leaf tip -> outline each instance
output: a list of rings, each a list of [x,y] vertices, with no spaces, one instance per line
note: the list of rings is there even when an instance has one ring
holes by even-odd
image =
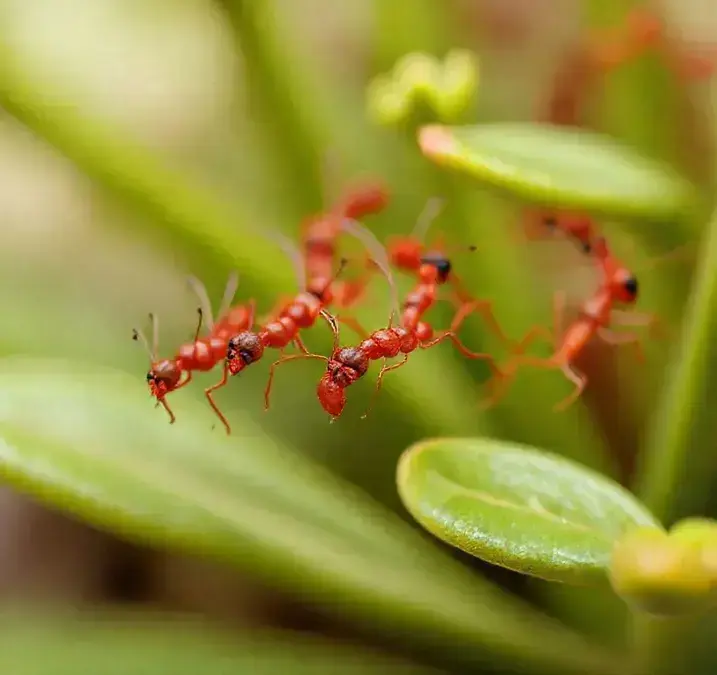
[[[427,157],[437,162],[439,162],[455,154],[457,150],[457,146],[454,137],[451,133],[449,127],[442,125],[427,125],[419,128],[417,136],[418,144],[422,153]]]

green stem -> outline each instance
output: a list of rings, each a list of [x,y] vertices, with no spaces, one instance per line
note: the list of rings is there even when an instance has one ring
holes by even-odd
[[[704,507],[711,491],[714,464],[710,450],[713,444],[714,428],[714,409],[717,404],[717,382],[713,376],[712,366],[717,360],[717,341],[713,338],[717,332],[717,210],[704,236],[704,243],[700,248],[700,259],[682,329],[682,337],[667,373],[667,384],[663,389],[658,407],[654,414],[644,453],[637,492],[652,512],[667,525],[684,515],[700,512]]]
[[[687,661],[686,647],[692,643],[691,636],[699,619],[692,617],[656,617],[636,612],[633,616],[634,675],[672,675],[689,672]]]
[[[149,218],[138,222],[129,221],[145,233],[149,230],[194,259],[201,258],[216,265],[218,260],[229,266],[239,266],[244,274],[272,292],[279,290],[276,274],[270,275],[273,285],[266,285],[266,275],[282,254],[255,226],[238,204],[220,199],[211,189],[202,187],[200,178],[175,170],[153,153],[135,142],[119,129],[83,115],[74,104],[54,92],[51,83],[21,63],[7,46],[0,43],[0,106],[37,135],[59,150],[83,171],[128,205]]]
[[[311,96],[311,73],[302,54],[291,48],[291,35],[281,27],[279,12],[272,0],[217,0],[224,8],[235,34],[238,48],[244,55],[245,72],[252,117],[271,156],[281,158],[275,169],[283,174],[280,183],[291,187],[290,193],[301,213],[314,211],[323,201],[321,154],[328,147],[329,139],[316,101]]]

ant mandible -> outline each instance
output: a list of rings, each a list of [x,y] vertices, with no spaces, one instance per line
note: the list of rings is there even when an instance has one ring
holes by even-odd
[[[389,365],[384,364],[379,373],[374,396],[379,393],[385,373],[402,367],[408,360],[409,355],[417,349],[428,349],[449,339],[466,358],[486,360],[495,376],[501,374],[490,354],[473,352],[466,348],[457,336],[457,332],[467,315],[457,315],[449,330],[435,337],[433,328],[422,317],[434,303],[440,271],[432,264],[423,264],[420,269],[421,279],[416,289],[407,297],[400,326],[392,327],[393,319],[398,313],[398,302],[396,288],[385,249],[379,245],[372,247],[372,258],[388,282],[391,294],[391,311],[388,327],[374,332],[356,347],[341,347],[337,322],[331,315],[324,311],[320,314],[328,323],[334,335],[334,344],[331,357],[308,353],[285,356],[272,364],[265,392],[265,408],[269,408],[271,391],[276,367],[291,360],[308,359],[318,359],[327,362],[327,369],[317,386],[317,396],[322,407],[334,419],[342,414],[346,401],[345,389],[366,374],[371,361],[392,358],[402,353],[403,358],[400,362]],[[353,225],[358,230],[363,230],[366,238],[374,236],[358,224]]]
[[[230,336],[251,327],[254,321],[254,304],[252,300],[245,306],[230,307],[238,285],[238,275],[234,273],[228,279],[219,312],[219,318],[215,323],[212,316],[211,307],[205,288],[195,277],[189,277],[188,282],[200,300],[197,326],[192,342],[181,345],[173,358],[158,359],[159,337],[159,326],[158,317],[151,312],[149,316],[152,326],[152,341],[151,346],[144,333],[138,329],[133,329],[133,340],[142,342],[149,356],[150,368],[146,376],[151,395],[157,399],[157,405],[162,405],[169,416],[171,425],[177,420],[166,400],[168,394],[184,387],[190,382],[194,371],[207,372],[224,358]],[[198,337],[204,320],[208,324],[209,332],[206,337]]]
[[[507,384],[513,379],[520,365],[551,369],[560,369],[568,380],[575,385],[574,391],[555,406],[555,410],[564,410],[582,395],[588,381],[587,376],[576,368],[575,361],[591,339],[595,336],[612,345],[633,345],[640,360],[644,359],[641,342],[642,336],[633,332],[621,332],[612,330],[611,325],[634,326],[652,326],[658,321],[656,316],[617,309],[615,305],[633,306],[638,299],[638,279],[610,253],[605,239],[600,237],[595,240],[593,247],[594,255],[602,274],[602,280],[595,294],[583,304],[578,318],[563,332],[562,328],[566,302],[565,292],[557,292],[554,297],[554,324],[552,338],[555,348],[553,355],[546,359],[522,355],[524,348],[537,337],[551,334],[542,327],[534,327],[522,342],[514,357],[504,369],[502,379],[503,385],[486,401],[486,405],[492,405],[507,392]]]

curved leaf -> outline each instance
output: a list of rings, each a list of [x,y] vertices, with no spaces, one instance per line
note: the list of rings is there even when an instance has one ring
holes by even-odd
[[[290,675],[323,675],[333,672],[339,662],[341,672],[353,675],[381,673],[436,673],[431,669],[380,656],[365,649],[311,639],[292,633],[252,633],[236,636],[198,621],[174,618],[87,613],[38,616],[31,614],[5,614],[0,617],[0,648],[4,667],[10,672],[26,675],[75,675],[80,672],[98,675],[125,675],[131,673],[146,675],[224,675],[228,673],[260,675],[283,673]]]
[[[553,672],[613,672],[612,663],[590,653],[582,640],[535,615],[437,553],[394,516],[376,507],[336,479],[332,490],[320,473],[296,456],[282,451],[245,418],[237,428],[239,438],[209,432],[210,416],[196,404],[193,411],[186,410],[173,428],[150,404],[144,384],[117,372],[50,360],[8,359],[0,363],[0,475],[8,482],[42,500],[128,538],[221,560],[249,571],[268,582],[313,601],[376,630],[391,630],[416,649],[428,648],[434,658],[466,664],[482,662],[488,652],[537,672],[546,667]]]
[[[425,126],[419,132],[419,144],[423,153],[438,164],[461,171],[492,187],[506,191],[523,200],[568,209],[580,209],[620,218],[655,220],[679,219],[692,212],[696,195],[694,188],[670,167],[643,157],[608,137],[576,128],[539,124],[496,123],[470,126]]]
[[[614,541],[627,529],[636,525],[659,527],[652,515],[625,490],[602,475],[563,458],[528,447],[487,439],[435,439],[417,444],[404,453],[398,466],[397,481],[403,502],[416,520],[437,537],[481,559],[523,573],[551,580],[579,583],[604,581]]]

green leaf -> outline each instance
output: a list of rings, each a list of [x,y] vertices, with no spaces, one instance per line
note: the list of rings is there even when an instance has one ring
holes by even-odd
[[[424,154],[438,164],[463,172],[490,186],[507,192],[522,200],[568,209],[580,209],[618,218],[656,220],[681,219],[694,208],[695,189],[668,165],[649,160],[606,136],[574,128],[540,124],[496,123],[470,126],[425,126],[419,132],[419,144]]]
[[[82,612],[75,614],[42,615],[5,613],[0,618],[0,649],[4,668],[9,672],[25,675],[76,675],[81,672],[96,675],[198,675],[219,675],[249,673],[256,675],[283,673],[290,675],[317,675],[335,672],[337,662],[342,673],[354,675],[381,673],[429,674],[437,671],[381,656],[364,649],[312,639],[289,633],[245,633],[234,635],[198,621],[175,617]]]
[[[398,466],[397,481],[403,502],[416,520],[435,536],[477,557],[512,570],[550,580],[577,583],[604,581],[614,541],[627,529],[636,525],[660,527],[650,513],[625,490],[602,475],[563,458],[536,449],[489,439],[436,439],[417,444],[404,453]]]
[[[8,483],[48,503],[129,539],[217,559],[250,572],[267,582],[312,601],[381,633],[389,631],[413,650],[429,650],[433,659],[464,664],[482,663],[488,655],[518,664],[529,671],[614,673],[612,662],[592,653],[580,638],[557,627],[469,573],[417,537],[399,518],[379,508],[350,488],[278,446],[245,417],[235,427],[239,436],[231,438],[209,430],[211,422],[204,405],[185,406],[174,427],[152,407],[143,382],[113,371],[53,360],[8,359],[0,363],[0,474]]]

